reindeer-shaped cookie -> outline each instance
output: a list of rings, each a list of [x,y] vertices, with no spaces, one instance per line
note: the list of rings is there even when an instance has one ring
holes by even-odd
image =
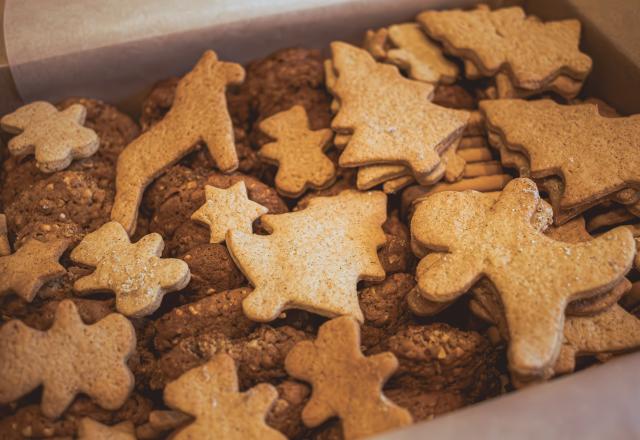
[[[214,52],[209,50],[205,52],[194,68],[179,81],[172,108],[162,120],[128,145],[118,158],[116,181],[116,196],[111,215],[112,219],[122,224],[130,235],[135,231],[138,209],[144,189],[169,166],[173,164],[195,148],[201,142],[205,143],[218,168],[224,172],[234,171],[239,164],[235,146],[232,124],[228,111],[225,93],[228,85],[241,83],[244,78],[244,70],[239,64],[220,62]]]
[[[532,221],[540,200],[536,186],[531,180],[522,178],[511,181],[498,197],[473,191],[440,193],[427,197],[417,205],[411,224],[412,237],[417,247],[443,253],[440,258],[422,258],[416,273],[419,291],[427,299],[440,302],[451,301],[469,290],[474,283],[485,276],[493,283],[502,301],[510,334],[509,361],[511,370],[523,376],[544,376],[556,360],[561,346],[565,309],[569,301],[592,296],[609,290],[621,280],[630,268],[635,254],[635,243],[631,232],[624,228],[615,229],[591,241],[575,244],[556,241],[544,235]]]

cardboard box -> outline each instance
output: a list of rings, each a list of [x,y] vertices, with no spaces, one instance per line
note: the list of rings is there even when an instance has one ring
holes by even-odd
[[[134,115],[139,111],[141,98],[155,81],[187,71],[206,48],[214,48],[223,59],[244,62],[267,54],[276,49],[293,46],[325,47],[334,39],[359,42],[367,28],[410,20],[422,9],[473,5],[476,0],[308,0],[304,2],[244,0],[158,0],[151,2],[120,0],[52,0],[45,9],[39,0],[0,0],[4,17],[3,45],[0,49],[0,113],[7,113],[23,100],[45,99],[55,101],[68,96],[96,97],[117,104]],[[640,438],[640,418],[636,414],[640,401],[640,384],[636,376],[640,368],[639,353],[621,357],[609,363],[469,407],[427,422],[378,437],[399,440],[418,438],[445,439],[467,438],[480,439],[498,438],[565,439]],[[602,98],[624,113],[640,113],[640,11],[636,0],[531,0],[522,2],[492,1],[496,5],[523,3],[526,9],[546,20],[575,17],[583,22],[583,49],[594,58],[594,68],[586,86],[591,95]]]

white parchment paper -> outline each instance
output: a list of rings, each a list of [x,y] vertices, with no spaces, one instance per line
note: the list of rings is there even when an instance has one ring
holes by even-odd
[[[216,50],[221,58],[241,62],[263,56],[276,49],[293,46],[324,47],[331,41],[337,39],[359,41],[368,27],[412,19],[418,11],[432,7],[474,4],[474,0],[309,0],[302,1],[280,0],[7,0],[4,27],[8,59],[18,92],[26,102],[38,99],[54,101],[71,96],[95,97],[115,103],[138,93],[158,80],[187,71],[207,47]]]

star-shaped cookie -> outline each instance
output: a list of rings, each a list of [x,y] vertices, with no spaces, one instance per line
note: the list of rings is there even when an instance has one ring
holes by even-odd
[[[167,293],[183,289],[191,279],[188,265],[182,260],[170,258],[161,258],[164,243],[161,236],[156,233],[148,234],[132,245],[124,228],[118,222],[109,222],[97,230],[87,235],[71,254],[71,259],[75,262],[95,267],[95,271],[90,275],[78,279],[73,287],[76,292],[83,294],[104,291],[113,291],[116,296],[116,307],[119,312],[130,317],[139,317],[151,314],[160,306],[163,296]]]
[[[249,234],[252,233],[252,225],[255,220],[268,212],[267,208],[249,199],[244,181],[240,181],[225,190],[209,185],[205,185],[205,204],[192,214],[191,218],[196,221],[208,225],[210,229],[210,243],[219,243],[223,242],[228,231],[237,231]]]
[[[380,192],[364,193],[348,190],[333,197],[317,197],[312,199],[307,208],[300,211],[278,215],[266,215],[261,218],[262,225],[270,231],[271,235],[256,235],[232,230],[227,234],[226,243],[234,260],[255,288],[243,302],[243,310],[250,319],[263,322],[274,320],[286,309],[299,308],[330,317],[348,314],[362,321],[363,317],[358,301],[356,285],[361,279],[382,280],[385,274],[377,255],[377,249],[387,241],[381,226],[386,220],[386,196]]]
[[[164,388],[164,402],[170,407],[194,416],[196,420],[173,434],[171,438],[177,440],[199,439],[204,440],[242,440],[249,439],[272,440],[286,440],[285,436],[265,423],[265,416],[278,397],[278,393],[272,385],[264,383],[259,384],[245,392],[240,393],[234,360],[226,354],[218,354],[202,366],[191,369]]]
[[[36,166],[43,172],[53,172],[62,170],[68,167],[73,159],[89,157],[95,153],[99,146],[99,139],[96,133],[91,129],[83,126],[86,115],[86,108],[80,104],[75,104],[62,111],[58,111],[52,104],[42,101],[37,101],[24,106],[12,113],[5,116],[0,120],[0,124],[3,130],[17,135],[9,141],[8,146],[10,154],[22,156],[35,153]]]
[[[69,245],[69,241],[61,240],[45,243],[31,238],[13,254],[0,257],[0,296],[13,291],[26,301],[31,302],[44,283],[61,276],[67,271],[57,262]]]
[[[295,345],[288,354],[285,360],[285,367],[290,376],[312,383],[313,393],[302,413],[302,421],[309,427],[316,427],[331,417],[338,416],[341,420],[345,439],[364,438],[391,429],[410,424],[412,420],[411,414],[386,398],[382,392],[383,385],[398,367],[398,361],[392,353],[386,352],[367,357],[362,354],[360,346],[360,330],[358,322],[351,317],[343,316],[329,321],[321,326],[316,341],[304,341]]]
[[[419,290],[427,299],[442,302],[453,300],[469,290],[484,275],[494,284],[503,304],[510,334],[509,365],[511,370],[522,376],[542,376],[552,365],[559,352],[566,305],[572,300],[591,297],[608,290],[621,281],[630,268],[635,252],[635,242],[630,231],[625,228],[614,229],[591,241],[579,243],[558,242],[544,235],[532,221],[540,200],[536,186],[531,180],[520,178],[509,182],[498,196],[471,191],[459,192],[441,192],[424,198],[417,206],[411,222],[412,239],[422,248],[444,253],[435,263],[425,258],[418,265],[416,275]]]
[[[307,188],[322,189],[331,184],[335,179],[336,172],[334,164],[324,153],[329,146],[333,133],[331,129],[323,129],[314,131],[310,129],[307,114],[303,106],[297,105],[290,109],[276,114],[260,122],[260,130],[275,140],[264,145],[259,152],[260,156],[267,161],[273,162],[279,166],[275,181],[277,190],[282,194],[288,197],[298,197],[304,193]]]

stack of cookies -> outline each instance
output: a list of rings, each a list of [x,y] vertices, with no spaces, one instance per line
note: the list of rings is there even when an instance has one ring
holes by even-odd
[[[431,38],[443,43],[446,52],[460,58],[464,64],[466,77],[472,79],[495,77],[494,93],[497,98],[521,98],[551,91],[567,99],[574,98],[579,92],[592,64],[591,59],[579,50],[581,24],[576,19],[544,23],[534,16],[526,16],[521,7],[504,8],[492,11],[484,4],[473,10],[427,11],[420,14],[417,19]]]

